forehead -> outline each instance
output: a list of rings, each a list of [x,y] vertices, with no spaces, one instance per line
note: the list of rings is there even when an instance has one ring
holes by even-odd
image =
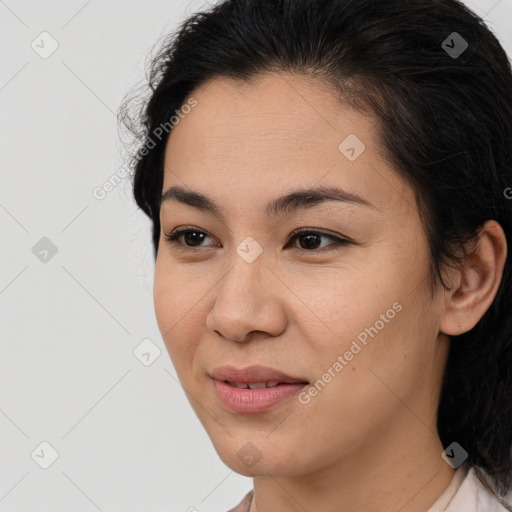
[[[367,197],[369,201],[380,207],[385,207],[384,203],[402,198],[408,201],[413,197],[400,177],[383,159],[376,138],[376,121],[373,117],[361,114],[344,103],[323,83],[309,77],[278,73],[261,76],[251,83],[225,78],[210,80],[190,94],[197,102],[197,106],[184,116],[171,132],[166,148],[164,176],[164,190],[177,183],[196,190],[237,193],[244,200],[249,196],[268,197],[269,191],[286,193],[292,183],[305,188],[314,185],[339,186]]]
[[[193,131],[195,140],[210,141],[210,149],[214,150],[214,143],[229,147],[233,150],[256,152],[260,149],[259,145],[275,147],[277,153],[299,152],[306,147],[316,147],[320,142],[323,148],[338,152],[338,145],[348,133],[358,134],[360,138],[368,139],[375,120],[368,116],[364,116],[340,101],[324,83],[309,77],[279,73],[258,76],[251,82],[222,78],[212,79],[193,91],[192,95],[198,103],[197,107],[180,122],[180,131],[177,125],[171,134],[180,145],[183,141],[178,132]],[[372,144],[373,140],[366,140],[366,144]]]

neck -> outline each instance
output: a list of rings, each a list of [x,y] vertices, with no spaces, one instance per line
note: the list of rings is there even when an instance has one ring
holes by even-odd
[[[270,475],[254,477],[254,498],[249,512],[270,512],[276,510],[286,510],[290,512],[301,512],[312,510],[321,510],[325,512],[392,512],[403,510],[410,512],[427,512],[448,486],[455,472],[441,457],[443,449],[439,436],[414,417],[413,427],[406,430],[394,427],[386,436],[376,436],[376,441],[368,443],[329,467],[323,467],[313,473],[291,477]]]

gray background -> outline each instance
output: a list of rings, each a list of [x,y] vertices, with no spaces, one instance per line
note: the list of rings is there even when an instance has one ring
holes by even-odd
[[[223,512],[238,502],[252,486],[252,480],[234,473],[221,462],[180,387],[156,325],[152,300],[153,264],[149,222],[134,206],[127,177],[100,201],[92,193],[123,167],[122,150],[117,131],[116,112],[125,94],[143,77],[144,59],[156,41],[193,12],[207,5],[204,1],[175,0],[143,2],[86,0],[34,2],[15,0],[0,1],[0,169],[0,220],[1,226],[0,299],[1,352],[0,369],[0,510],[6,512],[45,512],[144,511]],[[465,3],[482,15],[512,56],[512,0],[480,0]],[[41,443],[48,442],[59,455],[47,469],[40,467],[53,461],[50,447]],[[138,353],[150,354],[137,358],[133,351],[145,340]],[[50,56],[44,55],[57,43],[59,48]]]

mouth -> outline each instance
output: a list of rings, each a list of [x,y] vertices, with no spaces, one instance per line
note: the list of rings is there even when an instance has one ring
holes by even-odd
[[[287,385],[292,384],[284,382],[273,380],[275,381],[250,382],[235,382],[224,380],[223,382],[230,385],[230,386],[235,387],[241,389],[253,389],[251,390],[266,388],[273,388],[279,386]],[[301,384],[305,385],[310,383],[305,381],[303,382],[294,382],[294,384]]]
[[[280,370],[274,368],[257,365],[253,365],[245,368],[240,368],[230,365],[225,365],[214,369],[210,375],[213,379],[225,382],[236,387],[243,388],[259,389],[265,387],[274,387],[283,384],[307,384],[310,382],[306,379],[292,376]]]
[[[288,402],[310,384],[306,379],[293,377],[281,371],[269,367],[255,366],[240,369],[232,366],[223,366],[212,371],[210,375],[215,393],[218,399],[225,409],[234,414],[261,413]]]

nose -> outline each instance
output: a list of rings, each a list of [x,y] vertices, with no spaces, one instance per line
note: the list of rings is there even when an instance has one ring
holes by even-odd
[[[212,308],[206,317],[206,327],[224,338],[240,343],[245,343],[253,337],[255,332],[264,333],[269,336],[278,336],[286,329],[287,321],[283,299],[284,289],[283,285],[261,259],[248,263],[240,258],[214,289],[215,299]]]

